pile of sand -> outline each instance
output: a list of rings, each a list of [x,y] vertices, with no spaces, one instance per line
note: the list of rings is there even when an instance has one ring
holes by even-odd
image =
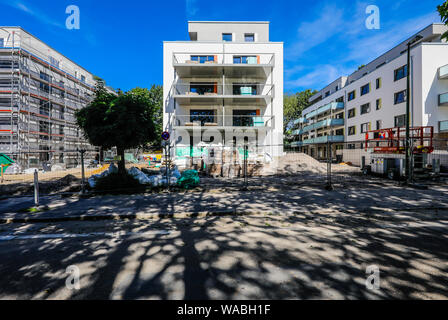
[[[321,174],[326,173],[327,169],[327,164],[322,163],[311,157],[303,153],[288,153],[283,156],[275,159],[271,164],[265,166],[262,171],[261,175],[290,174],[304,173],[315,174]]]

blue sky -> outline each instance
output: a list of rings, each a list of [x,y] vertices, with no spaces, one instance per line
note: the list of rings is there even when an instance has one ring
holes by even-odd
[[[240,0],[231,5],[226,1],[192,0],[148,1],[60,0],[0,0],[1,25],[22,27],[95,74],[105,79],[110,86],[127,90],[137,86],[149,87],[153,84],[162,84],[162,41],[167,40],[188,40],[187,20],[271,21],[270,32],[271,41],[283,41],[285,48],[285,91],[294,92],[308,88],[318,90],[341,75],[348,75],[360,65],[368,62],[431,23],[440,21],[435,7],[444,0],[386,0],[370,1],[336,0],[332,1],[268,0],[249,1]],[[80,8],[81,24],[79,31],[65,29],[66,7],[73,4]],[[368,16],[365,12],[367,5],[376,5],[380,8],[381,29],[369,31],[365,26],[365,21]]]

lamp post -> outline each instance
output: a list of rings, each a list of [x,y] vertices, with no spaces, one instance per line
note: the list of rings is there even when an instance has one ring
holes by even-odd
[[[410,53],[411,49],[411,46],[423,38],[421,35],[417,35],[407,43],[407,83],[406,114],[406,139],[405,144],[406,144],[405,148],[406,152],[405,159],[405,173],[408,184],[412,183],[411,179],[410,168],[411,148],[410,143],[410,109],[411,91],[410,84],[411,80],[410,77],[410,73],[411,65],[410,67],[411,59]]]

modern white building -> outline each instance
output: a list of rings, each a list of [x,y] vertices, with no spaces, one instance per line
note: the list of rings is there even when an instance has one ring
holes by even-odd
[[[85,69],[20,27],[0,27],[0,153],[4,153],[20,164],[23,169],[30,167],[40,167],[44,162],[64,167],[73,167],[80,163],[78,148],[93,150],[85,155],[87,160],[96,157],[97,152],[93,147],[88,145],[75,121],[74,113],[92,100],[94,93],[95,81],[93,75]]]
[[[190,41],[164,41],[164,57],[163,86],[164,90],[163,120],[164,128],[171,133],[173,153],[178,163],[200,154],[198,147],[211,145],[222,146],[240,145],[247,142],[256,150],[256,155],[267,161],[283,154],[283,42],[269,42],[269,22],[214,22],[208,21],[196,22],[190,21],[188,27]]]
[[[366,131],[405,126],[407,75],[407,43],[418,35],[424,37],[412,46],[410,71],[411,81],[410,122],[411,127],[426,126],[434,127],[435,138],[439,144],[435,147],[441,150],[448,150],[448,42],[441,40],[441,35],[448,30],[444,24],[432,24],[347,77],[341,77],[320,91],[309,100],[312,105],[303,111],[302,118],[295,121],[297,128],[294,132],[296,138],[292,145],[317,158],[327,158],[327,141],[332,142],[332,155],[338,155],[339,159],[359,165]]]

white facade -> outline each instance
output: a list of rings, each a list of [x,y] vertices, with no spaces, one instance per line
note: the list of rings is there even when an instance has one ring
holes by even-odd
[[[163,123],[165,130],[170,131],[175,149],[195,147],[199,144],[229,145],[235,142],[241,143],[240,139],[247,138],[251,145],[255,145],[260,154],[269,159],[283,154],[283,42],[269,42],[269,23],[262,22],[189,22],[189,30],[191,41],[164,42],[164,110]],[[224,33],[228,41],[223,41]]]
[[[406,111],[406,93],[407,83],[405,73],[403,77],[396,77],[396,72],[400,73],[400,68],[407,66],[407,54],[405,50],[408,40],[401,44],[348,77],[341,78],[312,97],[309,101],[317,101],[303,112],[303,117],[307,122],[303,126],[309,125],[316,117],[305,119],[313,112],[339,99],[343,102],[344,120],[343,129],[345,138],[334,142],[345,142],[343,159],[359,165],[359,158],[360,150],[352,151],[346,147],[359,148],[359,144],[365,139],[365,131],[405,126],[404,118]],[[411,49],[411,65],[410,70],[411,80],[411,126],[434,126],[435,138],[442,139],[448,138],[448,106],[445,102],[448,91],[448,44],[440,40],[440,36],[447,28],[442,25],[434,24],[419,32],[425,37]],[[332,135],[337,128],[327,127],[301,134],[295,145],[301,147],[314,156],[318,155],[318,150],[325,150],[326,145],[312,144],[310,139],[320,135]],[[350,95],[354,92],[355,98],[351,100]],[[442,148],[448,146],[438,146]]]

